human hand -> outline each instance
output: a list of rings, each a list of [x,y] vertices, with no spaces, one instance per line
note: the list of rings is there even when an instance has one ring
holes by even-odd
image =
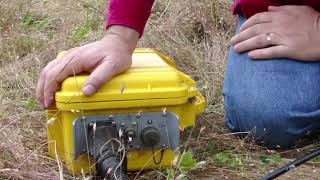
[[[231,43],[238,53],[249,51],[248,56],[253,59],[289,58],[298,60],[313,61],[320,60],[320,13],[307,6],[291,6],[287,6],[273,7],[269,6],[269,11],[257,14],[248,19],[241,27],[240,33],[232,38]]]
[[[139,37],[139,33],[129,27],[115,25],[108,28],[106,34],[102,40],[79,47],[68,50],[64,55],[48,63],[40,75],[39,78],[36,91],[37,98],[43,107],[48,108],[54,103],[55,97],[55,92],[60,88],[60,84],[63,80],[72,75],[84,72],[92,72],[82,88],[85,95],[90,96],[94,94],[103,84],[114,76],[126,70],[131,66],[132,58],[132,54],[137,44]]]

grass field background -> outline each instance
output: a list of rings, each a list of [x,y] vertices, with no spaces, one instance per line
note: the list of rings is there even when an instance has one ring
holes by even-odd
[[[145,47],[156,48],[175,60],[179,68],[194,78],[198,83],[199,88],[208,100],[206,112],[199,117],[196,127],[183,131],[183,142],[180,149],[191,149],[192,160],[202,163],[193,166],[184,171],[175,166],[172,170],[155,171],[132,174],[132,179],[258,179],[271,170],[289,162],[296,157],[312,150],[317,146],[316,142],[289,150],[276,152],[257,145],[248,139],[240,139],[233,135],[225,126],[223,122],[223,107],[222,86],[230,39],[234,33],[235,25],[235,19],[230,12],[232,2],[228,0],[158,0],[155,4],[144,35],[139,43],[139,47]],[[66,179],[91,179],[90,175],[75,176],[68,172],[65,167],[59,168],[57,160],[47,156],[47,146],[46,133],[47,121],[44,110],[39,106],[35,98],[35,87],[39,73],[47,62],[54,59],[58,52],[64,50],[100,39],[104,33],[103,27],[106,15],[107,0],[0,0],[0,179],[58,179],[62,177]],[[280,179],[320,179],[320,157],[285,175]]]

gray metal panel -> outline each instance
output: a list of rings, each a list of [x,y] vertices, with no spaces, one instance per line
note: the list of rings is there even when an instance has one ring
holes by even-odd
[[[134,130],[137,136],[133,139],[131,144],[132,146],[131,150],[153,149],[155,150],[168,148],[172,149],[176,149],[179,145],[180,136],[179,125],[179,119],[177,115],[171,112],[145,112],[147,113],[135,114],[137,113],[123,114],[116,114],[104,115],[88,116],[80,117],[76,118],[73,125],[74,129],[75,159],[76,159],[81,155],[89,151],[90,149],[90,142],[94,140],[91,134],[89,138],[88,130],[95,122],[97,127],[103,124],[107,126],[112,126],[117,129],[118,133],[120,129],[130,128]],[[160,133],[160,143],[152,147],[146,146],[142,141],[140,137],[142,131],[146,128],[151,126],[156,128]]]

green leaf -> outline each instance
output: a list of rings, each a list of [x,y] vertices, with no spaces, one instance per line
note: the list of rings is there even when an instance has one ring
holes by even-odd
[[[73,36],[73,40],[76,41],[78,41],[84,37],[89,34],[92,28],[92,23],[91,21],[88,21],[84,24],[83,24],[75,29]]]
[[[280,154],[270,155],[261,154],[259,158],[262,163],[267,164],[274,162],[281,162],[282,160],[282,158]]]
[[[23,28],[28,29],[34,29],[40,31],[44,30],[49,25],[50,19],[48,16],[43,16],[37,15],[33,13],[28,12],[23,18],[21,23],[20,24]]]
[[[180,162],[178,166],[180,168],[183,170],[187,170],[186,171],[191,169],[195,167],[197,163],[197,160],[193,158],[193,154],[191,150],[190,150],[186,152],[183,152],[182,156],[181,154]]]
[[[269,164],[271,161],[269,156],[267,155],[260,155],[260,157],[259,157],[261,162],[265,164]]]
[[[49,22],[49,17],[46,17],[46,18],[42,20],[37,22],[36,25],[36,27],[35,27],[38,31],[42,31],[43,30],[48,26]]]
[[[281,162],[283,159],[280,154],[275,154],[277,155],[273,155],[273,160],[276,162]]]
[[[25,15],[22,20],[21,25],[23,28],[27,28],[33,25],[34,21],[34,17],[33,19],[34,15],[29,13],[27,15],[26,13],[26,17]]]
[[[235,154],[231,151],[226,151],[222,152],[218,154],[217,155],[218,164],[219,163],[222,165],[226,165],[232,168],[237,169],[241,167],[243,165],[242,160],[242,156],[237,154]]]
[[[229,156],[229,152],[222,152],[218,154],[217,153],[217,157],[220,162],[225,163],[229,161],[230,161],[231,158]]]
[[[2,154],[2,157],[3,159],[8,161],[12,159],[13,158],[12,154],[8,151],[4,151]]]
[[[311,161],[316,162],[320,162],[320,156],[315,158]]]
[[[166,180],[174,180],[175,172],[175,170],[170,167],[170,168],[167,169],[167,173]]]
[[[34,98],[29,98],[26,103],[26,107],[31,110],[35,108],[34,107],[36,106],[36,99]]]

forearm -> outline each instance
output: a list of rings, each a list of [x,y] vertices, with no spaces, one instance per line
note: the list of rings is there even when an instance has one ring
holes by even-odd
[[[140,37],[142,36],[146,23],[150,15],[150,14],[154,0],[111,0],[109,6],[109,15],[107,19],[107,24],[106,28],[109,29],[111,26],[116,25],[126,26],[135,30],[138,32]]]

